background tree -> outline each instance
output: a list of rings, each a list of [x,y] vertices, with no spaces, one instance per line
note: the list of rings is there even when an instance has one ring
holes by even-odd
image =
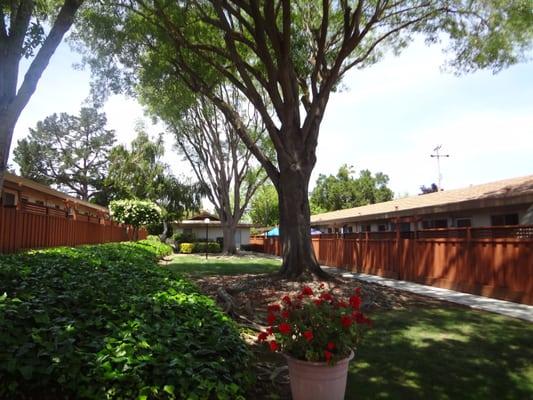
[[[438,186],[434,183],[430,184],[432,185],[426,187],[425,185],[420,186],[420,190],[422,192],[418,194],[420,195],[427,194],[437,192],[439,191]]]
[[[84,200],[90,200],[101,190],[107,173],[109,152],[115,141],[115,132],[105,128],[107,122],[105,113],[100,113],[94,108],[81,108],[78,116],[71,115],[64,113],[52,115],[37,123],[36,128],[30,130],[29,136],[18,141],[14,153],[14,161],[19,165],[21,175],[45,184],[52,184]]]
[[[388,176],[380,172],[374,175],[368,170],[361,170],[358,178],[353,177],[355,173],[354,168],[345,164],[340,167],[336,176],[332,175],[327,176],[320,174],[310,197],[311,206],[313,210],[324,212],[349,208],[392,200],[393,196],[393,192],[386,186],[389,180]]]
[[[37,85],[55,50],[60,43],[64,35],[70,28],[74,20],[75,15],[84,0],[45,1],[29,0],[0,1],[0,198],[2,194],[4,174],[9,155],[15,125],[22,111],[35,91]],[[33,59],[21,83],[19,81],[20,62],[22,58]]]
[[[209,99],[200,95],[195,102],[183,113],[181,118],[173,125],[178,150],[189,162],[198,180],[206,189],[206,195],[213,205],[220,219],[223,231],[223,253],[236,254],[235,234],[237,226],[257,189],[265,182],[267,176],[254,159],[250,150],[243,144],[232,125],[228,123],[225,117]],[[244,121],[249,135],[256,144],[262,147],[269,146],[265,143],[265,132],[258,115],[247,103],[238,92],[228,85],[224,85],[219,88],[220,94],[234,108],[240,110],[247,108],[250,112]]]
[[[165,152],[162,134],[152,141],[144,130],[144,126],[140,124],[136,126],[137,137],[132,141],[130,150],[126,145],[119,145],[113,148],[109,157],[110,164],[108,176],[105,181],[106,200],[119,199],[132,199],[151,200],[160,206],[162,210],[162,219],[163,229],[160,233],[163,238],[167,236],[169,229],[168,224],[173,221],[182,219],[186,213],[199,210],[204,191],[200,184],[180,180],[172,175],[167,164],[162,161]]]
[[[125,224],[131,225],[134,229],[133,239],[138,241],[138,232],[140,227],[145,226],[159,222],[161,220],[162,212],[159,206],[152,202],[147,200],[129,199],[122,200],[114,200],[109,205],[110,213],[113,220]]]
[[[279,224],[279,208],[277,191],[273,185],[264,183],[257,191],[251,201],[251,207],[250,205],[249,215],[253,223],[262,227],[271,227]]]
[[[253,1],[242,0],[173,2],[159,1],[154,2],[111,0],[100,4],[87,15],[86,24],[80,32],[91,50],[87,53],[94,71],[105,78],[128,87],[174,88],[176,102],[180,101],[184,86],[207,97],[220,109],[246,145],[259,161],[278,191],[280,210],[280,236],[283,259],[280,275],[294,278],[306,270],[325,277],[311,247],[308,190],[310,177],[316,161],[316,149],[320,125],[330,96],[349,69],[375,64],[387,50],[398,54],[417,34],[425,35],[429,42],[437,42],[444,34],[448,34],[451,53],[456,56],[449,64],[463,72],[485,67],[497,70],[518,61],[530,46],[533,33],[533,11],[526,0],[469,1],[463,0],[421,0],[293,1],[289,0]],[[213,89],[220,79],[227,80],[246,96],[261,116],[276,151],[276,164],[256,145],[246,129],[239,112]],[[123,76],[116,76],[117,66],[122,67]]]

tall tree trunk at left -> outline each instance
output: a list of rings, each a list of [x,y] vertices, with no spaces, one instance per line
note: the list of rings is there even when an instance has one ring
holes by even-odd
[[[32,16],[34,3],[29,1],[21,2],[20,17],[11,16],[17,25],[9,35],[0,39],[0,170],[0,198],[3,192],[4,173],[6,169],[14,130],[17,120],[33,94],[41,77],[57,47],[61,42],[65,34],[73,24],[75,15],[84,0],[65,0],[49,32],[30,65],[17,92],[19,63],[24,51],[25,36]]]
[[[0,110],[0,200],[2,197],[4,181],[4,173],[7,168],[7,164],[15,125],[14,123],[9,123]]]

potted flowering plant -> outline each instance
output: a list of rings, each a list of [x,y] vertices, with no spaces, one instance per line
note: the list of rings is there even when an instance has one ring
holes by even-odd
[[[292,395],[295,400],[344,399],[345,388],[349,361],[354,357],[353,351],[360,342],[363,331],[371,325],[371,321],[360,311],[361,301],[360,287],[356,289],[353,295],[348,299],[339,298],[329,291],[321,284],[317,294],[309,287],[304,287],[297,296],[284,296],[279,303],[269,305],[267,321],[269,326],[267,330],[258,334],[258,341],[267,343],[272,351],[281,351],[288,361]]]

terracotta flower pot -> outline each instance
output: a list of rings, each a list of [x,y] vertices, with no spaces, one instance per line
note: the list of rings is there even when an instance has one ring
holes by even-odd
[[[284,353],[287,360],[289,371],[291,389],[293,400],[343,400],[345,393],[349,363],[354,356],[353,350],[348,357],[337,362],[335,365],[331,366],[324,362],[313,362],[298,360]]]

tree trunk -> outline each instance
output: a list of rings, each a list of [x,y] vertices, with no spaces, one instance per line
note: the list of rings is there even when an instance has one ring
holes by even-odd
[[[161,233],[159,237],[161,242],[165,242],[168,236],[168,230],[169,232],[168,224],[166,220],[163,220],[163,232]]]
[[[316,257],[311,243],[310,224],[310,211],[308,195],[308,185],[313,165],[296,167],[292,166],[284,167],[280,161],[280,170],[278,191],[280,215],[280,237],[283,260],[279,275],[284,278],[293,279],[299,277],[304,273],[308,272],[322,279],[330,279],[329,275],[321,269]]]
[[[8,159],[10,150],[10,147],[15,126],[14,123],[9,123],[3,111],[0,111],[0,199],[2,198],[3,194],[4,178],[4,174],[7,168]]]
[[[235,240],[235,236],[236,228],[235,224],[229,223],[225,223],[223,226],[223,253],[229,255],[236,254],[237,252]]]

